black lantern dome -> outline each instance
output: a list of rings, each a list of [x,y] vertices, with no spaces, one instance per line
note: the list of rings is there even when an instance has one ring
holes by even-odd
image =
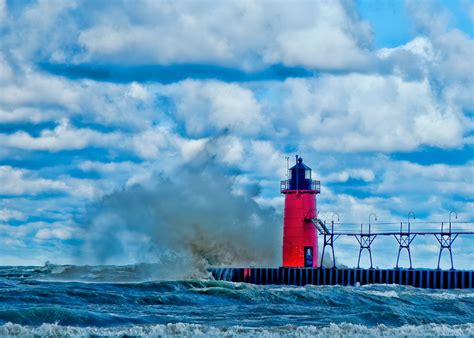
[[[288,180],[289,190],[312,190],[311,168],[304,164],[301,157],[296,156],[296,164],[288,170]]]

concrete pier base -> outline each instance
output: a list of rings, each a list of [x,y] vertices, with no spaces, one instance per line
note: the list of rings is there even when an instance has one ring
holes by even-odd
[[[209,270],[216,280],[222,280],[234,282],[241,282],[264,285],[269,284],[303,286],[308,284],[313,285],[355,285],[378,284],[394,284],[405,285],[423,288],[439,289],[474,288],[474,271],[470,270],[441,270],[419,269],[355,269],[357,268],[339,269],[309,268],[213,268]]]

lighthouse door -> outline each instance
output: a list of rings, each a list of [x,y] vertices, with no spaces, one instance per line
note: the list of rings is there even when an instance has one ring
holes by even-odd
[[[305,267],[313,267],[313,247],[309,246],[305,246],[304,249]]]

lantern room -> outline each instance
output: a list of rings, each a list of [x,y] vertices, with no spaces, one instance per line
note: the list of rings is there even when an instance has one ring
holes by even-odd
[[[320,182],[312,179],[312,172],[311,168],[304,164],[302,158],[296,155],[296,164],[292,167],[288,169],[288,179],[281,182],[281,192],[285,193],[293,191],[314,191],[319,194],[320,190]]]

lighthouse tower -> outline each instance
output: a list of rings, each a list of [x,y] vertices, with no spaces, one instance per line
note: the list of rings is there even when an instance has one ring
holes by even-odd
[[[311,179],[311,169],[303,163],[303,159],[296,156],[296,164],[288,170],[288,179],[281,182],[281,193],[285,194],[284,222],[283,243],[283,267],[317,267],[318,262],[317,241],[317,234],[313,223],[309,220],[315,218],[317,214],[316,209],[316,194],[320,193],[320,182]]]

